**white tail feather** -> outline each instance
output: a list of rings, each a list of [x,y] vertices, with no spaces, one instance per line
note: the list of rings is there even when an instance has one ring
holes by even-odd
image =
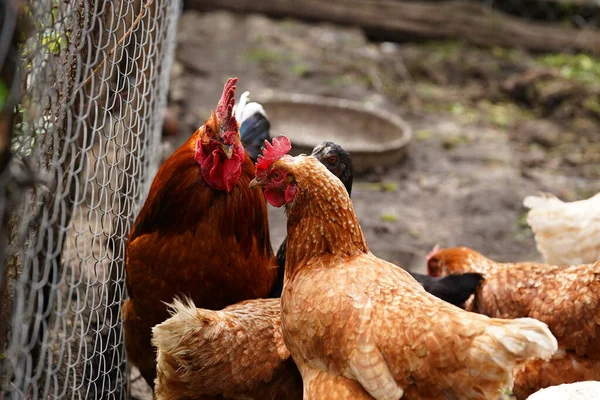
[[[489,325],[486,329],[485,334],[478,338],[476,347],[484,351],[487,356],[492,358],[496,364],[510,370],[515,368],[530,360],[537,359],[549,360],[558,349],[558,344],[556,339],[550,331],[546,324],[531,318],[521,318],[512,320],[491,319]]]
[[[516,356],[526,359],[530,359],[537,358],[545,360],[549,360],[558,349],[558,344],[556,339],[546,324],[535,319],[531,318],[520,318],[510,321],[500,329],[493,325],[486,329],[486,332],[495,337],[505,348],[509,352]]]
[[[262,115],[266,118],[268,118],[266,113],[262,105],[256,102],[249,102],[250,91],[246,91],[241,95],[239,100],[235,106],[233,111],[237,121],[240,125],[248,118],[256,113],[260,113]]]

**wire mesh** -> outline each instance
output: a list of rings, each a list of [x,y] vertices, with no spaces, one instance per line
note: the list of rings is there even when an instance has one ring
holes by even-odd
[[[3,17],[19,26],[29,26],[28,30],[10,36],[18,40],[20,76],[9,92],[16,93],[12,117],[13,178],[31,171],[35,185],[19,194],[17,205],[5,222],[10,245],[2,273],[0,323],[0,398],[52,398],[103,399],[124,398],[127,392],[127,374],[120,309],[126,293],[123,264],[125,240],[134,217],[157,166],[161,126],[180,4],[178,0],[31,0],[22,3],[6,1]],[[6,209],[0,199],[0,211]]]

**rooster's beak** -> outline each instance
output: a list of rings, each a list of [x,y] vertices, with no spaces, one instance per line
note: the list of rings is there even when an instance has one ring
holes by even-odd
[[[260,187],[264,186],[264,182],[259,180],[258,178],[255,178],[250,182],[249,187],[251,188]]]
[[[224,153],[228,159],[232,159],[231,158],[233,154],[233,145],[230,145],[222,144],[221,147]]]

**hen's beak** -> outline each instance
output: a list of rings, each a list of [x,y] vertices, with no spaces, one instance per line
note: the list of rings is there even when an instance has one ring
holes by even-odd
[[[232,159],[231,158],[233,154],[233,145],[230,145],[222,144],[221,147],[224,153],[228,159]]]
[[[257,178],[255,178],[250,182],[249,187],[251,188],[260,187],[264,186],[265,182],[262,181]]]

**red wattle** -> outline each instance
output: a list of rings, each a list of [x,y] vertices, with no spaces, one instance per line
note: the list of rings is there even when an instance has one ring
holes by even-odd
[[[265,188],[264,194],[267,201],[273,206],[278,208],[283,206],[286,203],[284,193],[278,190],[266,189]]]
[[[233,155],[231,159],[227,159],[221,148],[216,148],[211,152],[207,154],[203,151],[202,147],[199,143],[196,153],[196,160],[200,166],[203,179],[210,187],[216,190],[223,190],[229,193],[237,184],[241,175],[242,169],[242,164],[244,161],[244,150],[241,145],[235,146]]]

